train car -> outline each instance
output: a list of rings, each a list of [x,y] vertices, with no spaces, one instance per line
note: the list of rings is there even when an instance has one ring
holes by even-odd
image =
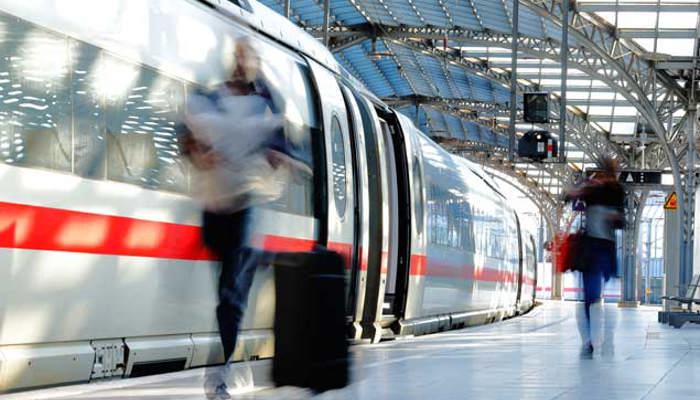
[[[242,37],[254,38],[264,71],[286,120],[285,131],[313,165],[313,175],[286,184],[282,197],[256,211],[253,225],[255,245],[273,251],[304,251],[319,243],[342,253],[347,261],[347,313],[351,339],[374,342],[399,335],[421,334],[503,319],[528,310],[533,305],[537,278],[533,239],[520,228],[519,218],[481,167],[446,152],[420,132],[409,120],[386,106],[343,69],[319,42],[256,1],[186,0],[19,1],[0,0],[0,174],[3,184],[0,197],[0,392],[64,383],[135,376],[222,363],[215,316],[218,265],[200,243],[200,206],[192,198],[193,168],[180,156],[176,129],[189,93],[226,80],[235,41]],[[274,295],[272,266],[259,265],[235,358],[271,356]]]
[[[538,262],[537,267],[537,281],[536,298],[541,299],[551,299],[552,295],[552,263],[548,261],[543,262]]]

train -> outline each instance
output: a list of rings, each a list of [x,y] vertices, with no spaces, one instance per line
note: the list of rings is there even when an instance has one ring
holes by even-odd
[[[407,335],[418,335],[492,322],[524,313],[534,306],[537,271],[534,241],[495,182],[479,165],[446,152],[401,114],[391,109],[344,69],[319,41],[255,0],[102,0],[96,3],[77,0],[0,1],[0,179],[0,392],[103,379],[117,379],[223,363],[215,315],[218,264],[200,241],[201,205],[192,197],[194,172],[179,150],[177,128],[189,93],[225,80],[237,38],[254,38],[266,79],[275,90],[285,118],[285,130],[312,164],[314,173],[285,185],[283,196],[255,211],[253,226],[255,245],[271,251],[308,251],[319,243],[342,254],[347,262],[347,315],[349,340],[371,343]],[[270,358],[273,350],[274,266],[259,264],[234,359]]]

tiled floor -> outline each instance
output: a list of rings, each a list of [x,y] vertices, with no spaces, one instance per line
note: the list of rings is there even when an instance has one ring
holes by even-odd
[[[614,355],[604,357],[598,354],[591,360],[579,357],[580,346],[574,312],[575,303],[547,302],[527,315],[497,324],[373,345],[354,346],[352,351],[354,359],[353,382],[347,389],[320,394],[315,399],[545,399],[700,399],[700,325],[688,325],[678,330],[656,323],[656,308],[616,309],[619,314]],[[30,392],[7,397],[18,399],[36,399],[45,398],[106,400],[111,399],[204,399],[202,383],[205,370],[199,369],[174,374]],[[238,390],[234,398],[249,399],[308,399],[308,393],[291,388],[271,389],[269,379],[269,360],[237,365],[238,377],[251,373],[255,384]]]

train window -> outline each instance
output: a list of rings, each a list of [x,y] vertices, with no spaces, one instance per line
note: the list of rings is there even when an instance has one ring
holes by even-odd
[[[423,194],[423,180],[421,171],[420,162],[418,155],[414,153],[413,160],[413,165],[412,167],[415,186],[413,189],[414,197],[413,204],[414,202],[415,211],[416,229],[418,234],[421,234],[423,230],[424,208],[423,201],[424,203]]]
[[[0,43],[6,51],[0,61],[0,100],[4,103],[0,114],[0,160],[9,164],[46,168],[74,173],[88,178],[109,179],[182,192],[186,189],[187,176],[182,161],[178,156],[173,125],[180,119],[179,110],[184,99],[184,83],[164,76],[155,71],[120,60],[91,45],[43,30],[27,22],[0,13],[0,23],[7,35],[0,35]]]
[[[176,123],[182,119],[181,110],[184,99],[184,87],[183,83],[164,76],[155,71],[128,63],[104,53],[97,66],[93,68],[92,83],[93,87],[104,99],[105,124],[107,143],[107,179],[185,193],[187,184],[185,165],[179,156],[175,127]]]
[[[70,51],[73,57],[71,91],[73,106],[74,145],[73,149],[74,155],[74,173],[84,177],[98,179],[105,178],[105,160],[107,147],[105,133],[105,122],[103,96],[95,88],[92,82],[94,77],[90,74],[92,66],[97,64],[101,56],[101,50],[96,47],[79,42],[70,40]]]
[[[285,117],[284,135],[288,145],[293,151],[296,158],[311,168],[314,164],[312,137],[320,131],[320,121],[316,102],[317,98],[308,67],[297,61],[281,50],[264,42],[256,43],[262,60],[274,60],[262,64],[262,75],[269,88],[274,105]],[[287,179],[279,184],[284,186],[284,190],[280,198],[263,206],[265,208],[301,215],[310,216],[314,214],[313,197],[314,193],[313,176],[306,173],[300,173],[292,171],[293,179]]]
[[[43,30],[21,20],[0,14],[0,22],[3,33],[0,37],[0,45],[3,49],[3,56],[0,60],[0,99],[2,106],[0,113],[0,159],[7,164],[23,165],[70,171],[72,167],[72,148],[71,99],[67,94],[70,84],[70,59],[67,49],[67,38]]]
[[[452,188],[445,188],[428,181],[427,186],[427,196],[426,200],[428,217],[427,238],[429,243],[471,252],[475,251],[475,238],[480,238],[479,230],[487,221],[474,225],[474,218],[469,195]]]
[[[347,202],[347,186],[345,150],[344,139],[342,129],[339,121],[336,115],[333,115],[331,125],[332,166],[332,171],[334,186],[334,196],[337,212],[341,218],[344,216]]]

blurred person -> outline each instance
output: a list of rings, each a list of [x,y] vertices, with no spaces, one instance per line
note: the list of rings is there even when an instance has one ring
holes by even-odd
[[[602,343],[602,351],[609,354],[613,353],[613,346],[616,312],[613,308],[605,311],[602,301],[603,282],[619,277],[615,240],[615,230],[624,227],[624,191],[617,179],[618,163],[615,159],[605,157],[600,162],[603,171],[598,173],[579,188],[570,191],[566,194],[567,199],[581,199],[586,203],[585,218],[585,230],[577,262],[583,283],[584,303],[577,310],[578,329],[582,339],[582,357],[592,357],[595,347]],[[601,341],[600,333],[604,318],[605,334]]]
[[[198,91],[189,98],[186,110],[183,140],[184,152],[197,170],[194,193],[203,202],[202,233],[204,245],[222,262],[218,293],[219,302],[216,312],[225,361],[225,367],[206,377],[205,388],[208,398],[229,399],[226,380],[231,371],[230,359],[234,352],[250,289],[258,263],[269,254],[250,245],[250,226],[253,207],[277,199],[283,192],[284,172],[288,167],[305,168],[304,163],[293,159],[290,145],[284,136],[283,119],[274,102],[269,86],[260,72],[260,61],[250,38],[243,38],[236,41],[233,70],[227,81],[210,91]]]

